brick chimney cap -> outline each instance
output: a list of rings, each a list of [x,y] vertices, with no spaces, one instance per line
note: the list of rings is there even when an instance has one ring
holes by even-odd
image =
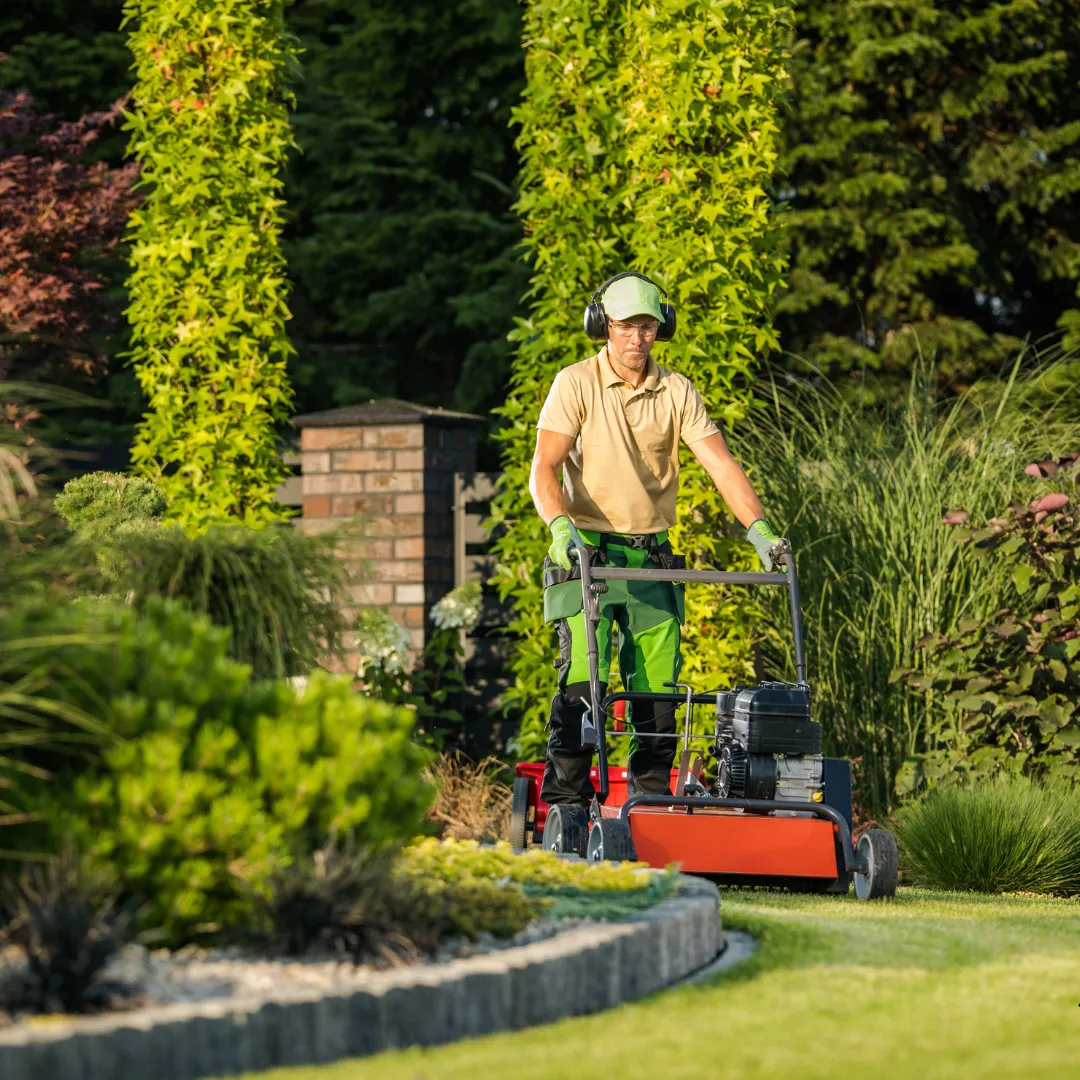
[[[413,403],[398,399],[371,399],[365,403],[292,417],[293,422],[298,428],[317,427],[347,427],[392,424],[423,423],[439,426],[472,426],[484,422],[486,418],[476,415]]]

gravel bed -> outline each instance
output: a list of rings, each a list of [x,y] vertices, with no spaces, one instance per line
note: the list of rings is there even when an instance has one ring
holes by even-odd
[[[129,943],[106,967],[99,978],[117,989],[113,1007],[123,1010],[153,1004],[206,1001],[217,998],[266,997],[285,989],[312,989],[325,992],[360,987],[380,968],[364,964],[359,965],[331,956],[277,957],[235,947],[207,949],[189,946],[174,952]],[[596,921],[585,917],[556,920],[536,920],[512,938],[500,939],[484,932],[474,941],[463,939],[446,942],[436,954],[418,958],[417,965],[436,965],[544,940]],[[25,960],[19,949],[0,949],[0,1002],[4,997],[4,983],[18,979],[25,970]],[[0,1008],[0,1027],[14,1019]],[[33,1021],[32,1015],[19,1015],[15,1022]]]

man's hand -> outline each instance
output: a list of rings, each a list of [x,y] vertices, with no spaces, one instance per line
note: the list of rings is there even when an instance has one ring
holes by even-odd
[[[766,518],[759,518],[753,522],[747,530],[746,537],[755,548],[766,573],[773,572],[774,562],[782,551],[789,549],[788,541],[778,536]]]
[[[548,550],[548,554],[552,561],[567,570],[571,569],[573,564],[571,552],[578,545],[584,546],[584,541],[568,516],[560,515],[551,522],[549,527],[552,534],[552,542]]]

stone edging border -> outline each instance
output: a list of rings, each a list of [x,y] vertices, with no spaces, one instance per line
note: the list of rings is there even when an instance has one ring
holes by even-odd
[[[529,945],[442,964],[380,972],[364,987],[330,994],[298,989],[270,998],[243,997],[155,1006],[131,1012],[0,1029],[0,1076],[7,1080],[115,1080],[120,1077],[193,1080],[292,1065],[327,1063],[415,1045],[428,1046],[501,1031],[517,1029],[609,1008],[666,987],[711,964],[724,947],[716,885],[684,875],[675,897],[618,922],[583,927]]]

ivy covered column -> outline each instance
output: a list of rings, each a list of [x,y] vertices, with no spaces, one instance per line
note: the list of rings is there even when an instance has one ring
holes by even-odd
[[[170,515],[191,530],[223,518],[258,527],[283,516],[273,492],[284,474],[273,425],[287,418],[291,396],[284,367],[288,355],[286,285],[280,245],[282,169],[290,142],[286,75],[295,53],[284,23],[284,0],[126,0],[124,11],[137,78],[130,121],[131,151],[141,165],[146,202],[131,217],[131,359],[149,406],[131,454],[135,470],[157,482],[170,500]]]
[[[528,478],[539,409],[557,370],[597,352],[581,331],[582,311],[592,291],[609,275],[627,268],[645,272],[665,286],[679,312],[676,339],[656,349],[657,360],[691,378],[716,420],[734,424],[748,404],[748,378],[760,356],[777,346],[768,311],[787,264],[771,223],[766,188],[775,166],[779,100],[786,90],[786,53],[791,23],[791,6],[766,0],[665,0],[634,5],[618,0],[530,0],[525,20],[527,90],[516,114],[522,162],[520,202],[533,269],[530,318],[519,326],[511,390],[502,409],[504,479],[493,515],[507,529],[498,544],[502,590],[516,601],[515,683],[505,700],[524,714],[521,751],[537,751],[555,683],[550,636],[542,624],[541,567],[550,536],[530,504]],[[684,672],[705,689],[749,672],[753,621],[733,598],[693,587],[689,593]],[[680,519],[672,541],[697,564],[736,566],[741,548],[725,537],[722,501],[704,472],[684,449]]]

